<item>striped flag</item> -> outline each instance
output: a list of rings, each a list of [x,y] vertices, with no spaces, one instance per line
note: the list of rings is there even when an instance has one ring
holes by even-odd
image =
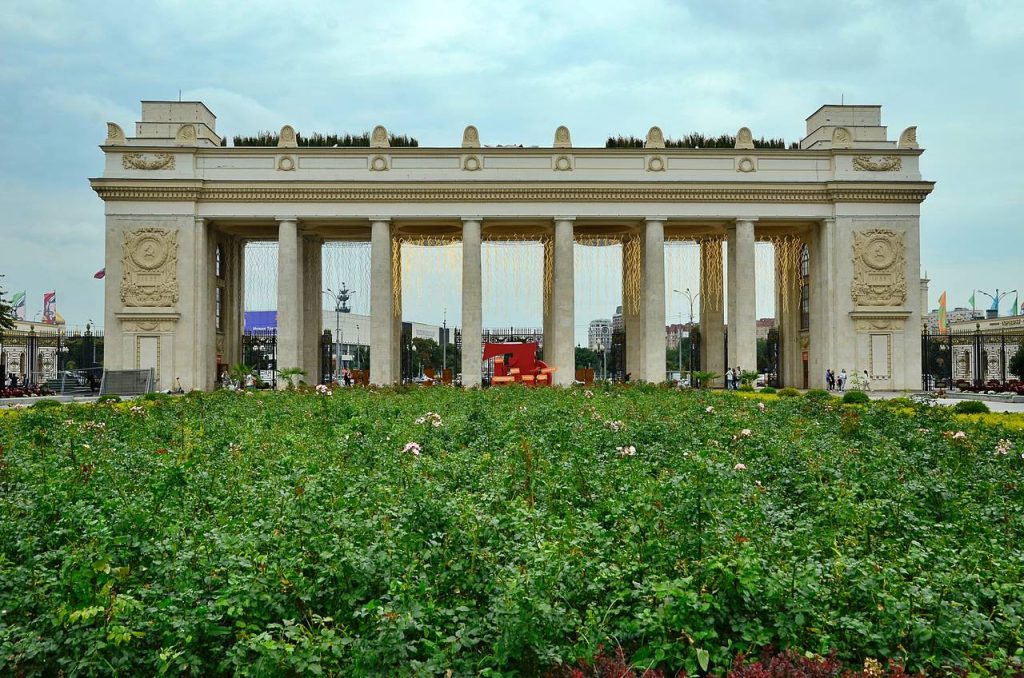
[[[940,296],[939,300],[938,323],[938,334],[948,334],[947,311],[947,307],[946,292],[944,291]]]
[[[24,321],[26,313],[26,292],[23,291],[13,294],[11,303],[15,319]]]
[[[43,323],[54,324],[56,321],[56,291],[45,293],[44,294],[42,320]]]

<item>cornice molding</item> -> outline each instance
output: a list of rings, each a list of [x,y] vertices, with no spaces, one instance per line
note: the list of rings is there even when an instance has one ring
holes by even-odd
[[[174,183],[170,182],[126,182],[122,180],[92,179],[91,186],[104,201],[267,202],[645,202],[755,202],[761,203],[922,202],[933,189],[933,182],[847,183],[760,185],[609,185],[507,184],[503,185],[445,184],[370,184],[326,185]]]

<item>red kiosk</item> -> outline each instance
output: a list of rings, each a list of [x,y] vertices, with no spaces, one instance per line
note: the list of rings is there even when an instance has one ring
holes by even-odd
[[[519,343],[484,343],[483,360],[494,359],[494,373],[491,381],[492,385],[498,385],[512,383],[521,383],[533,386],[543,386],[550,385],[552,380],[551,376],[558,368],[550,367],[543,361],[535,359],[539,344],[536,342],[521,342]]]

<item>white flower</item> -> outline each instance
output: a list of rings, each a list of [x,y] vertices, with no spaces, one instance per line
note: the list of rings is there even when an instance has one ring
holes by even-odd
[[[995,454],[1000,455],[1007,455],[1010,451],[1013,446],[1012,441],[1006,439],[1002,439],[996,444]]]
[[[705,408],[705,412],[709,414],[714,413],[714,411],[715,411],[713,406],[708,406]]]
[[[584,392],[584,396],[589,399],[594,397],[594,393],[593,392],[589,390],[585,390]]]
[[[333,393],[331,389],[327,385],[323,384],[318,384],[316,387],[316,392],[321,395],[326,396],[331,396]]]
[[[747,428],[745,428],[741,430],[740,435],[744,437],[749,437],[753,434],[752,433],[751,429]]]
[[[747,470],[747,467],[742,463],[736,463],[734,467],[735,472],[736,471],[743,471]]]
[[[605,426],[609,428],[612,432],[617,432],[620,430],[625,428],[625,423],[620,420],[609,420],[605,422]]]
[[[966,435],[964,431],[957,431],[957,432],[953,434],[952,438],[955,440],[961,440],[966,438]]]
[[[620,446],[616,448],[618,452],[620,457],[632,456],[636,456],[636,450],[635,446],[629,445],[631,446]]]
[[[428,412],[415,420],[416,425],[421,425],[427,423],[436,428],[441,427],[443,423],[440,414],[433,412]]]
[[[141,406],[132,406],[130,409],[131,414],[138,416],[141,416],[145,414],[145,408]]]
[[[403,453],[410,453],[416,457],[420,456],[421,452],[421,448],[419,444],[415,442],[408,442],[403,449]]]
[[[759,411],[761,412],[765,412],[766,408],[766,407],[765,403],[761,402],[759,402],[757,406]]]

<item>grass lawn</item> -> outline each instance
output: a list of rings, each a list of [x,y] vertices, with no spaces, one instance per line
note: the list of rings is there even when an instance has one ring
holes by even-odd
[[[179,674],[494,675],[598,675],[617,662],[659,671],[759,676],[756,657],[790,651],[787,661],[807,661],[806,675],[838,675],[840,665],[863,676],[888,674],[887,660],[926,674],[1016,675],[1024,641],[1024,433],[1007,418],[958,416],[943,408],[843,404],[829,398],[755,396],[631,387],[602,391],[506,388],[464,392],[450,389],[337,391],[329,396],[312,393],[203,394],[126,404],[46,406],[0,414],[0,675]]]

